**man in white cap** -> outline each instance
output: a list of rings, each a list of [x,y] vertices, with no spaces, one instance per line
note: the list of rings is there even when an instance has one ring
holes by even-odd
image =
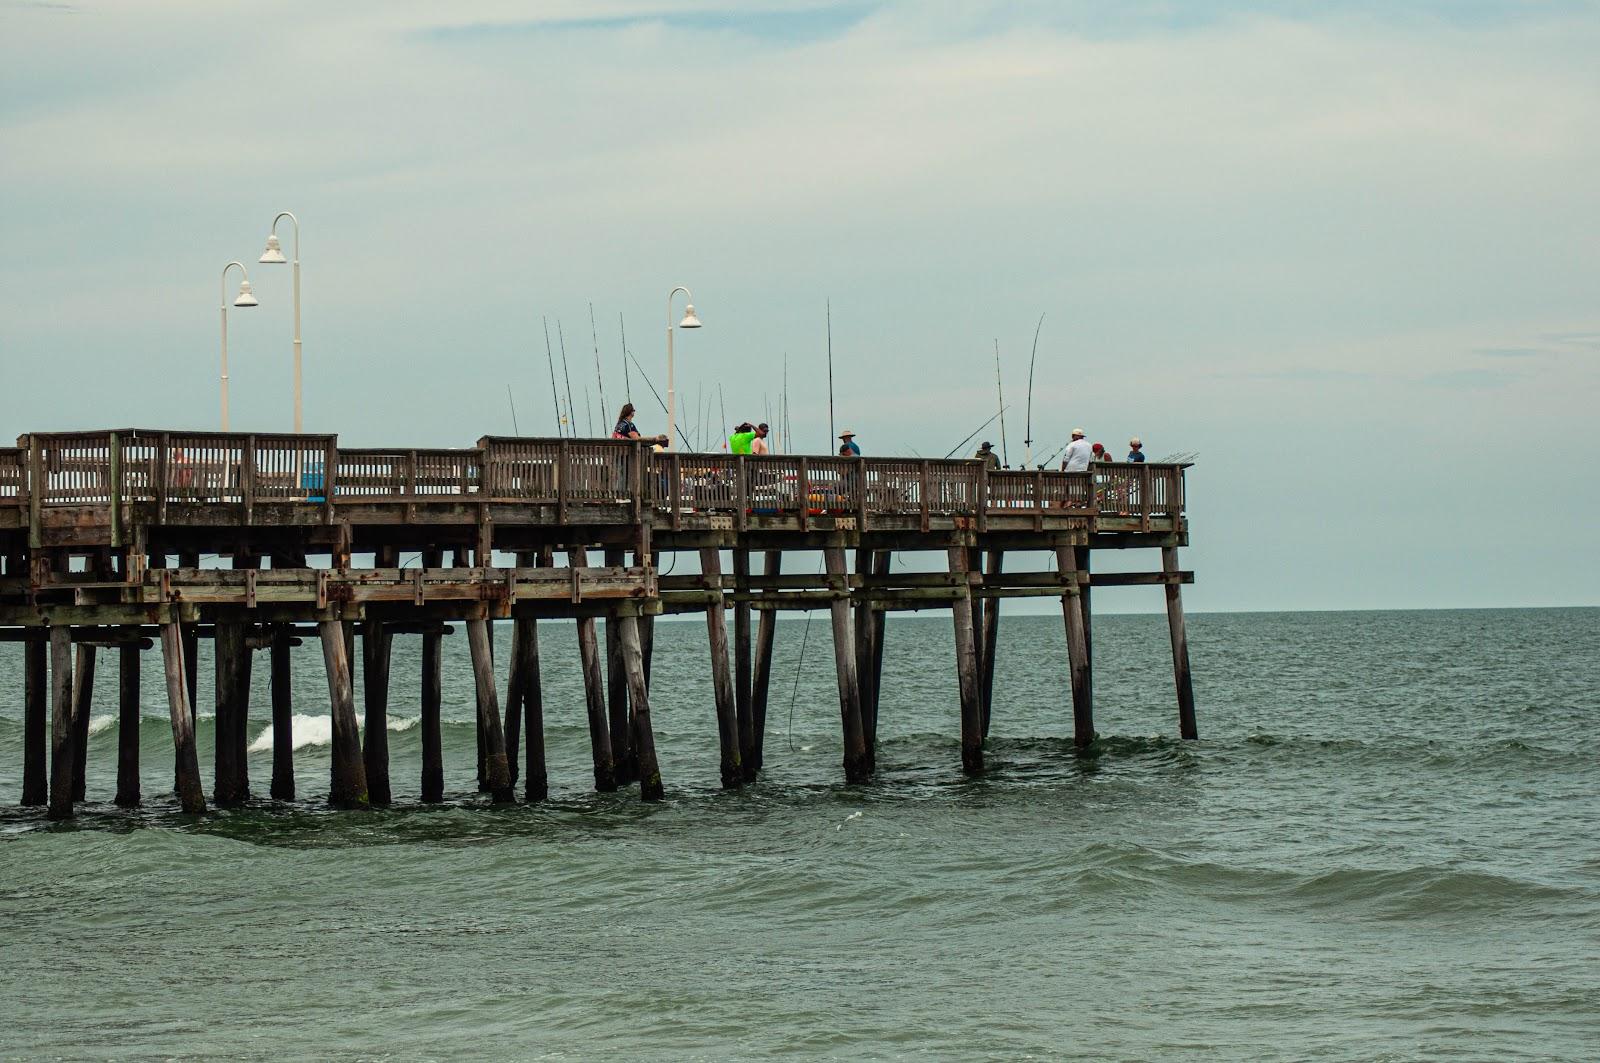
[[[861,451],[858,445],[854,441],[854,432],[848,429],[840,434],[841,445],[840,452],[843,456],[847,450],[849,456],[861,457]]]
[[[1145,463],[1146,457],[1142,450],[1142,440],[1138,437],[1134,437],[1129,440],[1130,452],[1126,461],[1134,463]]]
[[[1063,471],[1087,471],[1093,458],[1092,446],[1085,438],[1086,433],[1081,427],[1072,430],[1072,440],[1066,449],[1062,466]]]

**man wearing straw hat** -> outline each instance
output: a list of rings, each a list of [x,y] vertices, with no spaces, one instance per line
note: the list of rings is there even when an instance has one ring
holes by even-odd
[[[848,456],[861,457],[861,451],[858,445],[854,441],[855,433],[847,428],[844,432],[840,433],[839,438],[841,441],[840,454],[845,455],[848,450]]]
[[[1092,446],[1085,438],[1086,432],[1081,428],[1074,428],[1071,434],[1072,439],[1065,452],[1062,467],[1063,471],[1087,471],[1093,458]]]

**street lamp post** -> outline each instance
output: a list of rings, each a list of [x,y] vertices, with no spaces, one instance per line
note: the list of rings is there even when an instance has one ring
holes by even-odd
[[[668,424],[667,428],[668,448],[676,450],[675,426],[674,354],[673,349],[674,329],[672,315],[672,307],[673,297],[680,291],[685,293],[687,300],[685,317],[677,324],[679,328],[699,328],[702,324],[696,315],[692,300],[692,294],[686,287],[680,286],[669,292],[667,304],[667,388]]]
[[[221,430],[226,433],[230,430],[229,397],[227,292],[227,275],[232,268],[238,267],[242,275],[242,279],[238,295],[232,305],[239,307],[253,307],[258,305],[258,301],[253,295],[246,268],[241,262],[234,260],[225,265],[221,275],[221,367],[220,384]]]
[[[302,405],[302,362],[300,278],[299,224],[295,214],[285,211],[279,213],[273,220],[264,252],[258,261],[267,264],[283,264],[286,260],[275,230],[278,222],[286,217],[294,224],[294,241],[292,266],[293,342],[293,432],[299,435],[303,430]]]

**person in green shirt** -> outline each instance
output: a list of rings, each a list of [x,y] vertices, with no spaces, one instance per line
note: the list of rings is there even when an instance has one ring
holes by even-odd
[[[729,448],[731,453],[749,455],[752,451],[752,441],[756,435],[754,427],[747,421],[737,426],[729,439]]]

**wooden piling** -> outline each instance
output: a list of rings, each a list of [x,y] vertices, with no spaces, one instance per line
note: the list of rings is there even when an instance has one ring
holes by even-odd
[[[1180,733],[1182,739],[1195,740],[1198,736],[1193,690],[1180,585],[1174,581],[1169,581],[1164,586],[1176,690],[1179,709]],[[1163,574],[1175,578],[1178,571],[1178,555],[1176,546],[1165,546],[1161,548]]]
[[[746,777],[753,780],[761,770],[764,760],[764,742],[777,614],[776,610],[763,610],[758,621],[751,688],[752,744],[745,763]],[[767,550],[765,554],[764,574],[770,576],[780,575],[782,550]]]
[[[74,802],[86,799],[86,761],[93,700],[96,659],[96,646],[78,642],[75,647],[76,664],[73,674],[73,747],[72,794]]]
[[[1080,584],[1079,605],[1082,620],[1085,670],[1085,682],[1090,703],[1093,699],[1093,651],[1091,589],[1087,581]],[[1074,547],[1078,569],[1087,577],[1091,572],[1091,549],[1087,546]]]
[[[191,724],[195,722],[198,709],[198,637],[192,625],[182,627],[182,636],[185,640],[183,658],[187,691],[187,703],[191,716]],[[179,565],[183,568],[198,569],[200,556],[198,552],[180,552],[179,557]]]
[[[629,719],[629,692],[621,649],[619,617],[613,612],[606,617],[605,636],[607,667],[607,702],[615,779],[619,786],[637,781],[638,772]],[[620,547],[607,547],[605,551],[605,563],[607,567],[622,567],[625,563],[625,550]]]
[[[628,615],[619,617],[619,640],[632,711],[633,741],[638,758],[641,801],[659,801],[664,794],[653,736],[647,683],[637,617]]]
[[[739,600],[734,605],[734,675],[735,711],[737,726],[741,781],[754,778],[749,768],[755,743],[755,726],[753,704],[753,668],[751,639],[752,606],[747,600]],[[736,591],[749,592],[750,551],[739,547],[732,552]]]
[[[1082,602],[1084,588],[1080,586],[1077,564],[1077,549],[1070,547],[1056,547],[1058,573],[1066,587],[1062,602],[1069,662],[1069,678],[1073,708],[1075,745],[1080,749],[1089,747],[1095,739],[1092,694],[1089,679],[1089,668]]]
[[[362,755],[358,722],[355,714],[352,681],[346,647],[344,622],[337,620],[320,620],[318,625],[328,683],[332,724],[332,756],[329,802],[336,808],[368,808],[368,789]]]
[[[844,750],[843,761],[847,783],[865,782],[870,776],[869,763],[861,714],[860,689],[856,672],[854,641],[851,625],[851,607],[848,598],[838,597],[830,605],[835,660],[840,702]],[[827,575],[841,581],[848,574],[842,547],[828,547],[824,552]]]
[[[424,803],[437,803],[444,799],[441,717],[442,693],[442,631],[437,627],[431,627],[422,634],[420,694],[420,721],[422,756],[420,796]],[[423,551],[421,562],[425,570],[439,568],[442,563],[442,550],[432,549]]]
[[[531,619],[516,619],[513,626],[513,667],[516,671],[516,698],[508,712],[515,713],[521,711],[526,748],[523,775],[525,800],[531,802],[544,801],[548,796],[548,783],[543,722],[542,685],[536,620]]]
[[[174,740],[176,793],[184,813],[203,814],[206,810],[198,763],[192,710],[188,702],[188,672],[183,655],[185,640],[181,624],[175,621],[162,623],[162,643],[165,679]]]
[[[474,672],[477,699],[477,712],[480,728],[485,738],[486,779],[494,803],[512,803],[516,799],[510,778],[494,673],[488,619],[469,619],[467,623],[469,644]]]
[[[586,705],[591,741],[596,791],[609,792],[617,789],[602,671],[599,656],[595,618],[583,617],[576,621],[585,690]],[[569,565],[574,568],[587,568],[586,551],[582,546],[569,549]]]
[[[995,659],[998,643],[998,626],[1001,598],[988,598],[986,602],[979,634],[981,657],[980,693],[982,720],[982,736],[986,741],[990,732],[995,672]],[[985,571],[987,577],[998,577],[1003,571],[1003,550],[989,549]]]
[[[365,714],[363,757],[370,803],[375,806],[388,806],[392,801],[389,764],[387,713],[392,633],[388,626],[377,620],[369,619],[363,622],[362,635],[363,661],[363,698]]]
[[[872,741],[876,743],[879,724],[879,707],[881,702],[883,666],[887,611],[881,607],[876,607],[871,612],[874,631],[872,639],[873,656],[872,667],[872,700],[870,706],[863,705],[864,725],[870,726]],[[879,578],[886,578],[890,572],[892,551],[880,549],[875,560],[874,571]],[[870,717],[869,725],[865,717]]]
[[[723,601],[721,596],[706,609],[711,669],[718,727],[721,784],[725,788],[735,788],[743,783],[743,775],[736,701],[730,667],[728,640]],[[721,572],[720,549],[703,547],[700,552],[702,574],[710,581],[720,581]]]
[[[875,700],[873,664],[875,654],[872,642],[877,629],[872,621],[872,603],[865,585],[866,578],[871,576],[877,552],[859,547],[856,551],[856,572],[863,580],[863,587],[854,607],[855,666],[860,696],[860,706],[868,770],[876,771],[876,738],[871,707]]]
[[[25,644],[24,659],[24,753],[21,804],[25,806],[44,806],[48,800],[48,696],[49,692],[48,643],[46,631],[36,629]]]
[[[979,675],[973,617],[967,595],[963,595],[952,604],[960,700],[962,770],[970,775],[983,772],[982,725]],[[965,578],[967,571],[967,553],[965,548],[953,547],[948,550],[949,568],[952,575]]]
[[[73,802],[75,750],[74,699],[71,631],[68,626],[59,625],[50,627],[51,691],[51,755],[48,817],[53,820],[73,818]]]
[[[140,706],[140,683],[141,649],[137,643],[124,643],[119,649],[118,769],[115,804],[120,807],[138,807],[141,802],[141,790],[139,766],[141,715]],[[133,637],[131,630],[127,636]]]
[[[218,622],[213,640],[215,712],[214,728],[215,748],[213,803],[220,807],[236,806],[245,802],[249,795],[246,756],[248,674],[246,670],[251,650],[246,646],[244,625],[237,622]]]
[[[278,625],[274,628],[270,650],[270,687],[273,741],[272,775],[270,794],[273,799],[293,802],[296,795],[294,768],[293,709],[291,658],[292,638],[289,625]]]

